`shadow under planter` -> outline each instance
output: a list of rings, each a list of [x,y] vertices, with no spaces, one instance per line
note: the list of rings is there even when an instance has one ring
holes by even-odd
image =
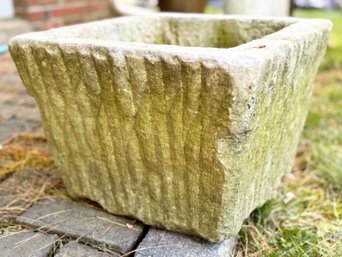
[[[89,198],[113,213],[137,218],[147,224],[199,236],[216,243],[237,234],[243,221],[254,209],[273,197],[283,175],[290,170],[307,111],[313,79],[325,50],[331,23],[324,20],[309,20],[286,18],[254,18],[235,16],[162,14],[151,16],[118,18],[19,36],[12,40],[10,49],[24,84],[39,104],[49,145],[70,196]]]

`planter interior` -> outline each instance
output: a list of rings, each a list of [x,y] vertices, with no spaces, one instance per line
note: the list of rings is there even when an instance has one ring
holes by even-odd
[[[223,19],[219,17],[213,17],[209,20],[205,16],[193,15],[186,16],[180,20],[177,15],[168,14],[170,15],[149,16],[141,17],[130,17],[129,23],[126,18],[118,18],[114,20],[108,20],[105,22],[91,23],[82,25],[67,27],[57,32],[59,39],[68,38],[88,39],[95,40],[129,42],[152,44],[161,44],[181,46],[224,48],[234,47],[265,36],[275,32],[295,22],[292,20],[272,20],[272,22],[268,19],[237,19],[232,17]],[[55,29],[50,32],[43,32],[48,33],[53,37],[56,33]]]

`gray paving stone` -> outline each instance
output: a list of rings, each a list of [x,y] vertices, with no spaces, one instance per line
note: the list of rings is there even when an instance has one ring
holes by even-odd
[[[90,247],[76,243],[77,242],[72,242],[62,247],[55,257],[108,257],[113,256],[107,253],[101,252]]]
[[[52,199],[42,201],[32,207],[17,219],[18,222],[37,227],[62,234],[66,234],[71,237],[77,238],[81,238],[84,240],[97,243],[104,243],[121,252],[127,252],[133,249],[134,246],[141,235],[143,230],[143,225],[132,220],[115,216],[97,209],[93,208],[77,203],[60,199]]]
[[[35,200],[33,196],[39,196],[44,188],[45,186],[45,190],[56,185],[56,184],[60,182],[60,179],[56,169],[48,169],[44,170],[29,170],[19,171],[15,172],[12,176],[0,183],[0,208],[6,208],[5,212],[0,213],[0,223],[5,223],[16,218],[19,215],[27,208],[31,205],[34,200]],[[30,194],[33,197],[29,197]],[[2,178],[0,175],[0,180]]]
[[[49,253],[53,248],[54,244],[58,238],[56,235],[46,235],[41,233],[25,232],[20,232],[11,234],[8,235],[0,236],[0,257],[47,257]]]
[[[163,230],[155,229],[151,228],[137,249],[135,257],[229,257],[233,256],[233,254],[237,240],[234,238],[228,239],[220,243],[215,244],[203,241],[203,240],[188,236],[177,233],[170,232]]]
[[[18,133],[40,133],[42,126],[39,110],[32,96],[28,95],[16,71],[15,66],[9,55],[0,56],[0,63],[4,65],[0,69],[0,132],[0,143],[12,137]]]

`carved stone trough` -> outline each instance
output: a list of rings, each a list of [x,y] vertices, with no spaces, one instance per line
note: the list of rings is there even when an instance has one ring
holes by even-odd
[[[272,197],[284,174],[290,171],[307,112],[313,79],[326,48],[331,23],[324,20],[308,20],[285,18],[255,18],[232,16],[164,14],[151,16],[118,18],[19,36],[12,40],[10,49],[23,81],[30,94],[36,98],[40,108],[48,142],[69,194],[73,197],[91,199],[112,213],[133,217],[154,226],[196,235],[213,242],[217,242],[237,234],[245,218],[256,208]]]

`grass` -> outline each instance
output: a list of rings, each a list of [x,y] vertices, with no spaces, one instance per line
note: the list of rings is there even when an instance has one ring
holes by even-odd
[[[302,256],[307,257],[325,256],[338,257],[342,256],[342,35],[342,10],[329,11],[309,10],[296,10],[294,14],[298,17],[313,18],[326,18],[333,21],[334,27],[329,42],[329,47],[325,58],[322,63],[314,88],[312,104],[308,116],[292,173],[285,178],[276,198],[255,211],[245,223],[239,235],[240,241],[236,256],[243,257],[264,256],[275,257],[279,256],[292,257]]]
[[[312,105],[306,124],[304,132],[304,137],[312,141],[313,148],[314,159],[313,161],[317,173],[325,179],[328,183],[336,188],[342,189],[342,69],[339,70],[335,69],[328,71],[324,71],[320,73],[317,79]]]
[[[325,18],[331,20],[333,23],[334,28],[329,41],[329,46],[327,52],[326,58],[322,61],[321,69],[325,70],[333,68],[342,68],[342,38],[341,34],[342,28],[342,10],[304,10],[298,9],[294,11],[294,15],[298,17],[309,18]]]

